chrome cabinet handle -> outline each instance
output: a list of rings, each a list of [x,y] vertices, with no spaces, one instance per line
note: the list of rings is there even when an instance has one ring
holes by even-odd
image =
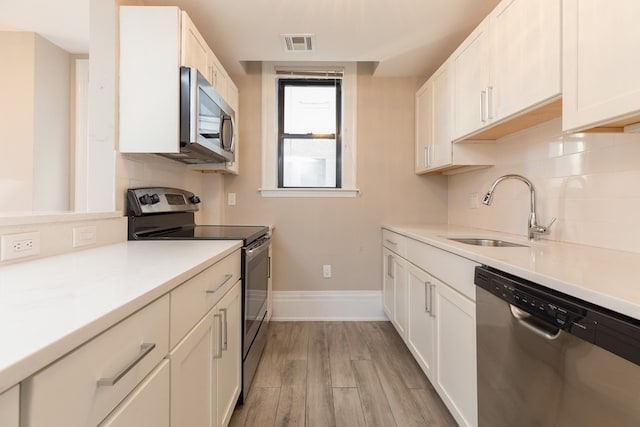
[[[228,349],[228,342],[227,344],[228,338],[228,331],[227,312],[227,308],[223,308],[219,310],[223,313],[224,318],[223,323],[224,321],[224,326],[223,331],[224,329],[224,335],[222,351],[227,351]]]
[[[487,92],[486,90],[482,90],[480,95],[481,107],[480,111],[481,115],[481,119],[480,117],[481,122],[485,123],[487,121],[486,116],[486,108],[487,96]]]
[[[219,331],[218,338],[218,354],[213,357],[214,359],[218,359],[222,358],[222,316],[219,314],[214,314],[214,321],[216,317],[217,318],[218,318]]]
[[[140,348],[140,351],[137,356],[122,369],[111,378],[102,378],[97,381],[97,386],[114,386],[132,369],[156,347],[156,343],[143,343]]]
[[[226,274],[224,277],[224,278],[214,289],[210,290],[206,290],[206,292],[207,294],[216,292],[230,280],[233,276],[232,274]]]
[[[391,245],[396,246],[399,244],[396,242],[394,242],[388,239],[385,239],[385,243],[386,242]]]
[[[434,299],[434,293],[436,286],[436,285],[430,282],[429,281],[430,293],[429,291],[430,296],[430,300],[429,311],[430,315],[435,318],[436,316],[433,309]]]
[[[429,308],[429,293],[430,289],[429,286],[429,282],[424,282],[425,300],[424,302],[425,306],[425,313],[430,313]]]
[[[388,275],[391,279],[394,279],[393,270],[392,255],[389,254],[388,257],[387,263]]]

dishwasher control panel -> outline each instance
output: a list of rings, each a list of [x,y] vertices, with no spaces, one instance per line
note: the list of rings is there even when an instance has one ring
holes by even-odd
[[[555,328],[560,329],[589,342],[593,343],[635,363],[640,365],[640,321],[625,316],[546,287],[495,269],[487,266],[476,267],[474,282],[477,286]]]

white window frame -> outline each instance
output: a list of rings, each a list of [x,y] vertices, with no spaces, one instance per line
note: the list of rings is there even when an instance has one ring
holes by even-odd
[[[263,62],[262,67],[262,182],[259,191],[263,197],[356,197],[359,192],[356,186],[356,167],[357,67],[356,63],[293,63]],[[342,188],[278,188],[277,174],[278,170],[278,144],[277,71],[288,70],[295,76],[295,71],[335,71],[340,70],[344,73],[342,85],[343,110],[342,123]]]

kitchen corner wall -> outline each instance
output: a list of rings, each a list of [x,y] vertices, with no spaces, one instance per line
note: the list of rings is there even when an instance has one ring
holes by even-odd
[[[476,195],[481,200],[495,178],[508,173],[522,174],[535,184],[539,222],[545,226],[552,217],[558,217],[547,239],[640,253],[640,227],[637,219],[640,206],[640,135],[620,134],[581,133],[562,135],[561,120],[557,119],[498,140],[498,154],[495,167],[449,177],[449,224],[464,225],[526,236],[529,207],[529,191],[523,183],[511,180],[501,183],[495,192],[492,205],[473,208],[471,199]]]
[[[410,78],[379,78],[363,75],[358,77],[357,186],[362,192],[355,198],[263,198],[258,191],[261,185],[261,77],[259,73],[233,77],[240,90],[241,119],[240,128],[241,153],[240,176],[225,176],[225,191],[237,193],[237,205],[223,208],[227,224],[266,224],[275,226],[273,247],[274,253],[274,291],[381,290],[381,225],[387,223],[410,223],[445,222],[447,213],[447,177],[436,176],[422,177],[413,174],[414,97],[418,82]],[[322,279],[322,264],[332,264],[333,278]]]

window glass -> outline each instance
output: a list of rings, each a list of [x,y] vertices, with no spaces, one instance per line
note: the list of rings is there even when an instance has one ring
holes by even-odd
[[[279,80],[278,111],[278,188],[341,188],[341,102],[341,79],[283,79]]]

